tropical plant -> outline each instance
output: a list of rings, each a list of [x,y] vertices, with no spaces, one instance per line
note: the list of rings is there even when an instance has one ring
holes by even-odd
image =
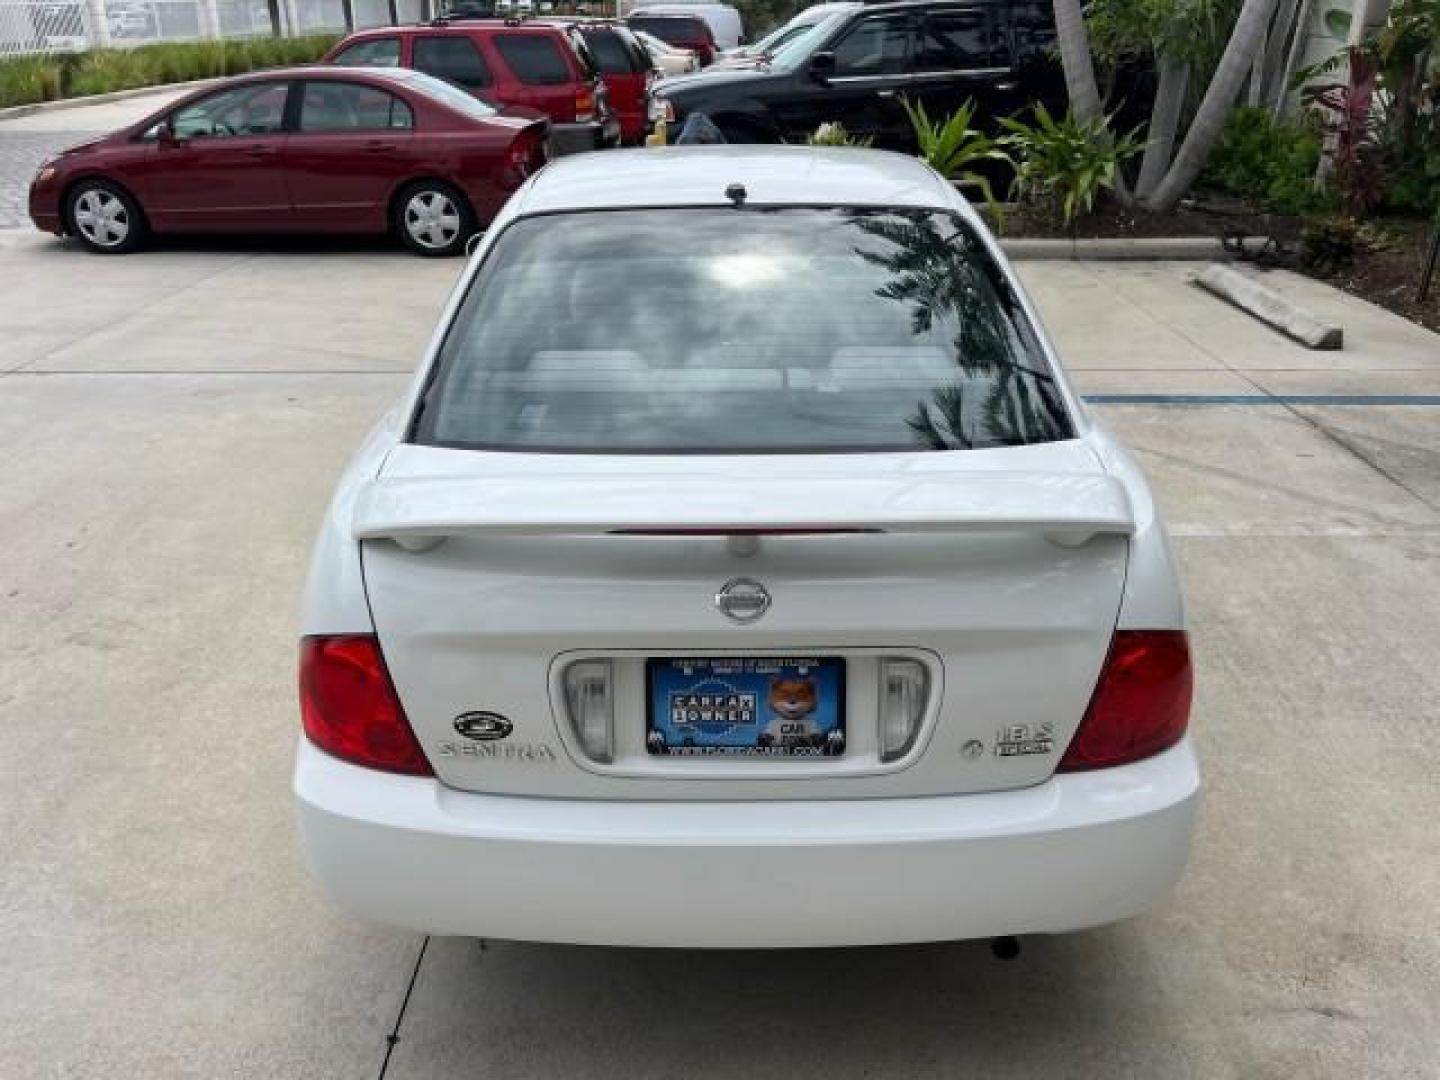
[[[1334,36],[1346,38],[1349,44],[1325,60],[1299,72],[1297,80],[1312,83],[1303,98],[1319,108],[1328,128],[1327,154],[1317,175],[1334,180],[1354,213],[1383,202],[1392,209],[1429,214],[1440,205],[1440,0],[1397,0],[1385,24],[1365,34],[1355,33],[1350,12],[1334,9],[1325,13],[1326,26]],[[1326,75],[1341,75],[1341,80],[1314,84]]]
[[[1440,0],[1397,0],[1385,24],[1364,35],[1352,34],[1352,15],[1347,11],[1333,8],[1325,13],[1325,23],[1331,34],[1350,43],[1325,61],[1301,72],[1299,78],[1306,80],[1345,69],[1357,49],[1375,70],[1378,83],[1384,90],[1383,140],[1404,157],[1434,129],[1435,109],[1440,92],[1440,71],[1435,67],[1440,58]]]
[[[1013,189],[1021,198],[1047,200],[1057,208],[1064,223],[1069,227],[1081,211],[1090,212],[1101,191],[1114,190],[1122,163],[1140,153],[1141,145],[1133,133],[1118,137],[1109,134],[1110,117],[1102,116],[1085,122],[1070,114],[1057,121],[1042,103],[1033,106],[1034,125],[1012,117],[999,120],[1009,134],[1000,140],[1018,161]]]
[[[1267,107],[1243,106],[1233,109],[1201,177],[1202,184],[1256,203],[1271,213],[1302,215],[1322,209],[1329,201],[1329,193],[1316,189],[1313,179],[1322,150],[1319,124],[1308,120],[1294,121],[1276,117]]]
[[[1384,197],[1384,174],[1379,158],[1379,117],[1376,109],[1379,72],[1370,54],[1363,47],[1353,46],[1348,49],[1347,81],[1308,88],[1305,96],[1315,105],[1326,135],[1332,176],[1340,192],[1343,209],[1352,216],[1362,214],[1376,207]]]
[[[919,147],[919,156],[947,179],[979,190],[992,210],[997,207],[990,179],[977,169],[984,163],[993,162],[1009,170],[1014,168],[1014,162],[997,141],[972,126],[976,110],[975,102],[969,99],[945,120],[931,120],[922,103],[902,99]]]
[[[807,145],[816,146],[855,147],[860,148],[869,147],[873,141],[871,137],[852,135],[840,122],[827,122],[821,124],[807,139]]]

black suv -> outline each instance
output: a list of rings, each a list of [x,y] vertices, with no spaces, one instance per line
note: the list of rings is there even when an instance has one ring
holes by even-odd
[[[979,122],[989,128],[998,117],[1014,114],[1038,101],[1063,113],[1066,100],[1062,73],[1052,55],[1056,35],[1051,0],[927,0],[923,2],[880,4],[838,13],[780,49],[767,63],[752,69],[706,72],[664,80],[655,90],[655,113],[667,121],[672,142],[690,114],[703,111],[731,143],[803,142],[824,122],[840,122],[851,135],[870,138],[877,147],[913,152],[916,144],[901,100],[922,104],[932,119],[948,116],[969,98],[977,101]]]

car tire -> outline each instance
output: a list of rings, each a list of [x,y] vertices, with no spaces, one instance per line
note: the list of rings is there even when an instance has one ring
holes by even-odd
[[[399,193],[394,203],[393,226],[403,243],[414,253],[429,257],[446,257],[460,254],[465,250],[468,240],[477,230],[475,216],[463,194],[444,182],[426,180],[409,185]]]
[[[132,252],[141,246],[148,232],[148,224],[139,203],[120,186],[109,181],[97,178],[81,180],[69,192],[65,200],[64,215],[66,230],[90,251],[101,254],[122,254]]]

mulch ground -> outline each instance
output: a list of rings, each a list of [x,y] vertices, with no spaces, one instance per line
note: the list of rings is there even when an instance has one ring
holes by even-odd
[[[1214,198],[1192,199],[1172,213],[1156,214],[1107,204],[1078,219],[1070,231],[1054,217],[1030,207],[1016,207],[1005,213],[998,231],[1002,237],[1035,238],[1045,237],[1122,238],[1272,236],[1281,241],[1278,250],[1268,251],[1262,256],[1270,264],[1284,266],[1324,281],[1440,333],[1440,271],[1423,303],[1416,298],[1429,240],[1429,222],[1412,219],[1376,218],[1366,221],[1361,245],[1347,266],[1318,268],[1305,262],[1301,220],[1297,218],[1256,213],[1237,201]]]

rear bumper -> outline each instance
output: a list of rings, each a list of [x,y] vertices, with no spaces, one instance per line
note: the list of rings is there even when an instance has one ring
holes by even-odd
[[[570,154],[619,146],[621,139],[620,122],[612,115],[604,120],[579,123],[551,123],[548,152],[552,158]]]
[[[1188,740],[1148,761],[1113,769],[1063,775],[1026,790],[933,798],[779,802],[611,802],[492,796],[455,791],[431,780],[381,774],[336,760],[301,739],[294,777],[307,860],[324,891],[338,904],[362,918],[427,932],[521,940],[676,947],[783,947],[861,945],[1076,930],[1136,915],[1174,887],[1186,863],[1199,793],[1198,767]]]

